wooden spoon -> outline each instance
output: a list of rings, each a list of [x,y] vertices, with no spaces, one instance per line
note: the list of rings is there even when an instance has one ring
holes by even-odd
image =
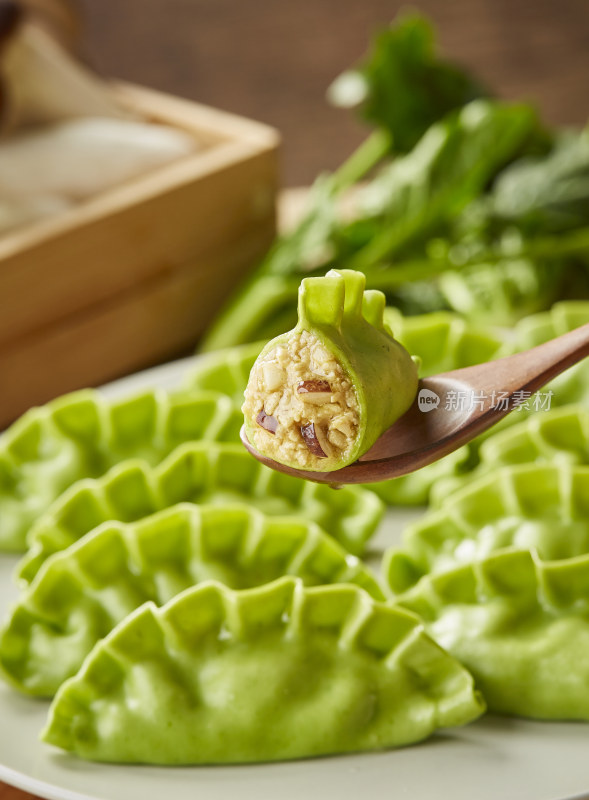
[[[421,379],[415,401],[408,411],[390,427],[358,461],[342,469],[330,472],[314,472],[293,469],[261,455],[248,441],[243,426],[241,430],[242,442],[251,454],[265,465],[285,473],[321,483],[340,484],[377,482],[401,476],[432,463],[467,443],[499,421],[553,378],[589,355],[589,323],[529,350],[498,360]]]

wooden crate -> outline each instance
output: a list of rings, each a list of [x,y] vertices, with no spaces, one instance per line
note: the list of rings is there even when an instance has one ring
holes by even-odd
[[[93,198],[71,211],[0,238],[0,429],[29,407],[76,388],[97,385],[118,376],[175,357],[191,348],[243,274],[265,252],[275,233],[278,134],[269,127],[187,101],[125,84],[114,88],[126,104],[147,117],[192,132],[205,147],[201,151]]]

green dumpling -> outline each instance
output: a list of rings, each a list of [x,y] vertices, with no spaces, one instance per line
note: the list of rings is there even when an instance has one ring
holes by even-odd
[[[311,471],[331,471],[350,464],[366,452],[384,431],[410,407],[417,390],[417,367],[409,354],[394,338],[383,320],[385,296],[379,291],[365,291],[365,275],[349,270],[331,271],[325,277],[303,279],[299,292],[299,321],[295,328],[268,343],[254,364],[245,393],[244,413],[247,436],[254,447],[263,454],[288,466]]]
[[[489,325],[478,325],[457,313],[448,311],[440,311],[406,317],[395,307],[387,307],[384,315],[385,321],[394,332],[395,336],[403,346],[420,360],[420,375],[425,377],[486,362],[512,354],[515,348],[509,339],[508,332]]]
[[[266,342],[262,341],[237,346],[199,355],[193,367],[189,368],[183,379],[183,386],[190,391],[211,391],[220,392],[227,395],[240,405],[243,401],[243,394],[247,384],[249,375],[256,360]]]
[[[580,464],[589,465],[589,407],[578,405],[570,405],[531,415],[512,427],[489,438],[481,445],[479,472],[488,471],[497,465],[539,462]]]
[[[69,486],[81,479],[99,476],[121,461],[131,458],[142,458],[153,464],[158,463],[181,443],[194,440],[237,441],[242,419],[237,407],[228,397],[212,392],[173,393],[156,389],[117,400],[110,400],[94,390],[85,390],[64,396],[44,406],[30,410],[0,436],[0,551],[23,552],[26,548],[26,536],[31,525]]]
[[[241,502],[272,515],[297,515],[316,522],[354,555],[361,555],[366,543],[376,530],[383,513],[382,504],[374,494],[359,487],[344,487],[336,493],[326,485],[316,484],[279,473],[264,466],[250,456],[240,443],[195,442],[182,445],[153,469],[145,461],[133,460],[122,462],[99,479],[87,479],[74,484],[34,523],[27,538],[29,549],[17,567],[18,578],[29,583],[48,556],[71,545],[94,528],[107,521],[133,522],[181,502],[221,504]]]
[[[406,317],[393,307],[385,309],[384,320],[402,346],[419,359],[422,377],[487,361],[510,353],[513,349],[495,329],[476,325],[463,319],[459,314],[443,311]],[[200,356],[195,366],[188,370],[183,385],[192,390],[211,390],[221,392],[241,402],[250,372],[264,344],[258,343],[238,346]],[[368,487],[389,505],[408,505],[425,504],[428,500],[430,488],[442,478],[460,473],[466,466],[469,455],[469,447],[463,447],[435,463],[403,477],[374,484]]]
[[[5,675],[15,687],[30,694],[52,696],[64,680],[75,673],[92,647],[129,613],[148,600],[161,605],[183,590],[207,579],[215,579],[237,589],[260,585],[287,574],[297,575],[310,585],[341,582],[357,583],[378,599],[385,597],[369,569],[343,549],[314,523],[294,518],[269,517],[244,506],[200,506],[181,504],[133,524],[106,523],[67,549],[50,557],[14,605],[0,634],[0,664]]]
[[[488,360],[495,356],[504,343],[490,332],[480,330],[466,322],[457,314],[442,312],[405,318],[395,308],[386,308],[384,318],[399,342],[420,360],[420,372],[424,376],[445,370],[460,367]],[[249,375],[264,343],[241,345],[200,356],[195,366],[187,371],[183,384],[190,390],[209,390],[221,392],[241,403]],[[403,477],[368,485],[387,505],[417,505],[427,503],[431,487],[439,480],[460,472],[469,455],[469,447],[463,447],[435,463]]]
[[[442,311],[405,317],[395,308],[385,308],[385,320],[400,343],[419,360],[419,373],[422,378],[492,360],[509,354],[512,350],[502,335],[497,330],[472,323],[456,313]],[[388,505],[427,505],[432,487],[464,472],[469,467],[470,447],[464,446],[441,459],[408,475],[374,484],[369,487]]]
[[[440,572],[508,547],[532,550],[543,561],[567,559],[589,553],[589,467],[538,463],[501,467],[484,475],[448,497],[437,510],[432,511],[406,529],[401,548],[391,548],[385,555],[383,566],[386,581],[395,595],[406,591],[428,572]]]
[[[555,303],[550,310],[531,315],[519,321],[515,328],[515,333],[518,349],[523,350],[536,346],[589,322],[589,300],[570,300]],[[586,360],[566,370],[542,389],[542,393],[552,392],[551,403],[552,407],[576,403],[587,404],[589,400],[589,364]]]
[[[392,747],[421,741],[438,728],[464,724],[481,715],[484,707],[469,673],[427,636],[418,618],[406,611],[375,602],[365,591],[351,585],[305,588],[300,580],[286,577],[259,588],[237,592],[213,582],[185,591],[159,610],[151,603],[141,607],[95,647],[78,674],[62,686],[52,705],[42,740],[91,760],[132,763],[171,764],[203,764],[272,761]]]
[[[589,555],[555,562],[541,562],[528,551],[509,549],[435,575],[425,576],[412,590],[397,598],[397,602],[421,616],[430,635],[471,671],[491,711],[542,719],[589,720]]]
[[[406,317],[393,307],[384,310],[384,319],[401,345],[419,360],[421,377],[484,362],[513,352],[513,345],[507,343],[505,332],[501,333],[494,328],[481,326],[465,320],[459,314],[445,311]],[[223,393],[241,403],[249,374],[264,344],[258,343],[238,346],[200,356],[195,365],[188,370],[183,385],[191,390],[211,390]],[[389,505],[414,505],[427,503],[431,488],[447,477],[462,473],[468,466],[470,448],[465,446],[434,463],[406,476],[369,485],[370,489]]]
[[[589,465],[589,409],[581,405],[567,405],[550,410],[526,415],[521,421],[492,435],[483,442],[479,451],[480,463],[473,472],[462,476],[444,476],[433,489],[430,500],[434,506],[441,506],[450,494],[500,466],[531,463],[572,464]]]

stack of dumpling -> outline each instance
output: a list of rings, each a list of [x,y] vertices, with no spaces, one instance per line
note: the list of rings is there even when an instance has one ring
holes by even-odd
[[[418,473],[373,488],[347,487],[336,491],[262,468],[238,443],[242,391],[261,345],[250,345],[201,358],[186,376],[182,391],[151,390],[113,402],[92,391],[80,392],[29,412],[0,438],[0,548],[25,554],[16,571],[22,592],[4,624],[0,644],[2,673],[18,690],[53,700],[44,739],[93,760],[163,763],[207,763],[281,759],[394,746],[419,741],[439,727],[465,723],[483,712],[479,688],[491,710],[547,718],[587,718],[589,547],[589,412],[578,405],[588,398],[587,370],[582,364],[559,379],[552,411],[513,413],[503,424],[503,431]],[[521,323],[514,340],[446,313],[404,319],[390,312],[401,343],[421,358],[425,374],[476,363],[556,335],[589,319],[589,304],[565,303]],[[360,559],[381,518],[384,506],[378,496],[390,504],[432,501],[430,512],[406,532],[403,547],[387,553],[382,586]]]
[[[589,719],[589,370],[583,362],[551,383],[536,402],[532,397],[500,424],[502,431],[492,432],[470,448],[471,471],[442,477],[431,490],[431,511],[406,531],[401,548],[392,548],[384,558],[384,577],[397,603],[421,615],[431,636],[469,668],[491,711],[544,719]],[[534,346],[589,321],[589,302],[560,302],[549,311],[526,317],[515,328],[515,343],[519,349]]]
[[[417,473],[370,487],[389,505],[431,503],[431,512],[407,530],[402,548],[392,548],[385,557],[383,577],[396,602],[422,616],[432,637],[470,669],[491,710],[533,717],[556,719],[589,719],[589,649],[586,644],[589,616],[589,369],[583,362],[554,380],[537,399],[529,398],[497,427],[475,442]],[[551,310],[526,317],[511,332],[469,323],[456,313],[442,312],[404,318],[394,309],[387,309],[388,321],[401,343],[421,360],[421,372],[425,376],[490,360],[537,345],[589,321],[589,301],[558,302]],[[227,352],[223,369],[217,355],[208,356],[187,379],[187,386],[217,386],[233,397],[240,393],[260,346],[246,345]]]
[[[82,119],[57,122],[0,140],[0,234],[61,213],[112,188],[145,174],[157,167],[188,156],[198,149],[197,141],[187,133],[162,125],[140,121],[91,117]]]
[[[469,672],[429,638],[420,620],[410,612],[388,605],[376,579],[358,557],[382,517],[382,502],[367,489],[350,487],[338,491],[282,475],[259,465],[237,442],[241,418],[237,403],[221,392],[195,389],[180,392],[150,391],[112,402],[93,391],[79,392],[29,412],[0,438],[0,542],[5,551],[27,550],[16,571],[23,590],[7,616],[0,638],[0,664],[5,677],[20,691],[53,700],[43,739],[92,760],[177,764],[262,761],[404,745],[424,739],[439,727],[465,724],[484,709]]]

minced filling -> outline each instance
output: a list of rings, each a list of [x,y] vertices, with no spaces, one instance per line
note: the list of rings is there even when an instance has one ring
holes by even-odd
[[[251,373],[242,408],[244,415],[255,422],[252,445],[275,460],[296,464],[302,468],[314,467],[324,458],[346,458],[353,446],[357,436],[359,423],[359,408],[355,391],[342,366],[312,333],[303,331],[277,347],[256,362]]]

